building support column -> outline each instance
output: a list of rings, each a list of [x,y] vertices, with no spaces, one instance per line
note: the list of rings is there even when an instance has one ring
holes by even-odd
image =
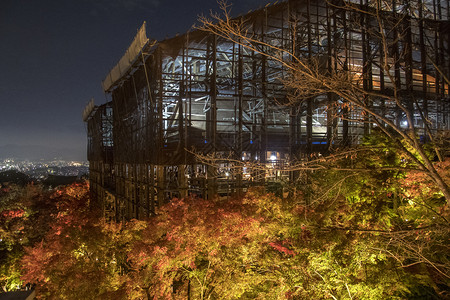
[[[213,199],[217,194],[217,167],[213,166],[208,166],[206,167],[207,171],[206,177],[207,185],[207,192],[206,199]]]
[[[157,195],[158,207],[160,208],[165,202],[164,192],[165,188],[164,186],[165,180],[165,173],[164,166],[160,165],[156,166],[157,188]]]
[[[186,172],[186,165],[179,165],[178,168],[178,182],[179,186],[178,187],[180,195],[180,198],[186,198],[188,195],[188,183],[185,172]]]

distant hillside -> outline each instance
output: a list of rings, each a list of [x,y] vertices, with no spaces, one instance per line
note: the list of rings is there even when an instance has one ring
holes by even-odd
[[[51,160],[56,158],[64,160],[69,160],[86,161],[86,151],[82,149],[54,148],[45,146],[35,145],[17,145],[11,144],[9,145],[0,146],[0,159],[11,158],[17,159],[40,160],[40,159],[47,160]]]
[[[27,175],[18,171],[14,170],[9,170],[4,172],[0,172],[0,183],[4,183],[6,182],[13,183],[21,185],[25,185],[31,182],[31,178]]]
[[[48,176],[42,183],[46,186],[56,187],[62,185],[68,185],[78,181],[78,177],[76,176],[64,176],[52,175],[48,175]]]

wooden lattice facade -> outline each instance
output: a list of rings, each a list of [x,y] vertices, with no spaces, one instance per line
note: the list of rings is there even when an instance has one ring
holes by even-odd
[[[87,121],[88,127],[91,190],[95,196],[105,201],[105,213],[114,218],[145,218],[155,213],[157,207],[172,197],[183,197],[191,193],[206,197],[236,193],[253,185],[275,180],[289,180],[294,175],[281,172],[267,172],[263,174],[246,169],[231,173],[226,163],[214,167],[200,164],[189,150],[206,155],[217,153],[236,160],[251,161],[257,164],[283,164],[289,161],[302,159],[310,153],[358,143],[363,135],[370,132],[371,125],[340,118],[325,108],[334,101],[340,101],[336,95],[325,94],[306,99],[293,106],[283,106],[288,93],[281,80],[287,76],[287,70],[277,61],[200,29],[160,42],[147,44],[126,75],[107,90],[113,100],[95,108]],[[414,114],[418,134],[426,135],[421,131],[425,125],[419,114],[424,112],[433,132],[449,131],[450,108],[448,82],[450,75],[450,46],[449,0],[401,0],[391,1],[391,6],[383,8],[383,17],[400,21],[390,28],[383,28],[391,45],[387,54],[372,30],[378,26],[377,20],[369,15],[342,7],[343,1],[290,0],[255,11],[243,16],[249,33],[272,45],[296,51],[296,57],[319,57],[327,71],[345,67],[360,80],[365,89],[389,94],[396,90],[400,91],[405,102]],[[394,104],[384,101],[375,108],[401,127],[405,118]],[[382,67],[387,56],[392,67],[392,74],[386,74]],[[364,9],[371,9],[368,0],[357,0]],[[349,114],[358,114],[358,109],[352,109]]]

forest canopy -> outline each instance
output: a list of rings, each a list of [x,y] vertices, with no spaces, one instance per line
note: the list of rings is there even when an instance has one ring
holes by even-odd
[[[285,198],[260,188],[249,191],[245,196],[222,200],[206,200],[198,198],[174,199],[160,208],[157,215],[147,220],[133,220],[117,223],[103,219],[99,206],[89,200],[88,184],[77,184],[49,192],[32,185],[26,187],[4,186],[1,190],[1,282],[4,290],[10,290],[26,283],[35,283],[39,299],[156,299],[170,297],[181,299],[303,299],[307,298],[396,299],[415,298],[440,299],[448,296],[449,273],[448,240],[448,206],[441,192],[428,177],[416,171],[373,170],[363,175],[350,171],[344,174],[331,168],[310,173],[308,180],[291,189],[295,191]],[[406,162],[393,152],[376,152],[329,163],[350,164],[363,167],[393,165]],[[449,159],[434,165],[448,183],[450,163]]]

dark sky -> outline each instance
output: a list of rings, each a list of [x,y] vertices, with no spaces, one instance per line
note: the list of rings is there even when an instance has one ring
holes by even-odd
[[[0,156],[6,152],[24,148],[34,149],[30,146],[51,147],[61,150],[61,156],[69,155],[85,159],[86,145],[86,130],[80,114],[90,98],[94,97],[96,104],[103,104],[107,99],[101,88],[101,82],[124,53],[143,21],[147,21],[147,36],[159,40],[186,32],[196,21],[199,14],[209,14],[209,10],[218,11],[217,0],[9,0],[1,0],[0,17]],[[235,16],[264,6],[269,0],[230,0],[233,4],[232,15]],[[6,154],[14,157],[14,152]]]

